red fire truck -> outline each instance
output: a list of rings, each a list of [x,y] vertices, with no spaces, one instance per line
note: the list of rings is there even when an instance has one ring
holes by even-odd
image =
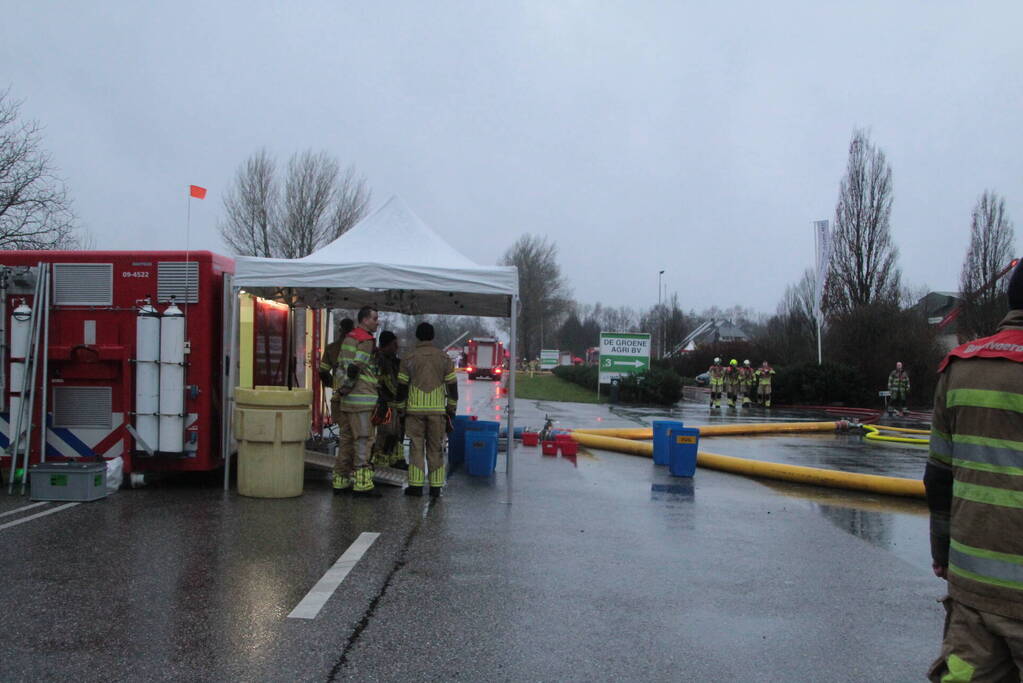
[[[0,317],[3,345],[0,361],[4,401],[0,415],[0,445],[6,449],[0,465],[10,467],[11,441],[19,441],[19,454],[27,443],[30,461],[123,456],[125,472],[212,470],[223,465],[223,428],[229,391],[225,381],[225,363],[230,356],[229,297],[233,260],[210,252],[10,251],[0,254]],[[45,455],[39,430],[46,425]],[[20,424],[21,434],[11,439]]]
[[[466,371],[469,379],[476,379],[480,377],[486,377],[492,379],[500,379],[504,371],[504,360],[505,356],[502,343],[498,340],[493,338],[475,338],[468,341],[466,347],[467,364]]]

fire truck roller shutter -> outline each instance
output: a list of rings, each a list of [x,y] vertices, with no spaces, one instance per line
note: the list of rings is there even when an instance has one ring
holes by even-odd
[[[183,451],[184,443],[184,337],[185,321],[182,311],[172,302],[164,312],[160,322],[159,423],[159,451],[167,453],[179,453]]]
[[[136,326],[135,403],[135,428],[147,448],[155,450],[159,448],[160,394],[161,317],[159,313],[148,300],[139,309]],[[137,443],[136,450],[143,450],[143,446]]]

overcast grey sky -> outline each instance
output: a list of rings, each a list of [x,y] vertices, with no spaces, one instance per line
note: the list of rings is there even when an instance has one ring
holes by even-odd
[[[45,124],[45,142],[75,196],[77,212],[101,249],[184,249],[186,187],[190,182],[210,189],[207,200],[193,203],[191,247],[226,252],[217,232],[222,196],[241,160],[263,145],[283,159],[296,150],[324,148],[365,175],[377,206],[396,192],[435,230],[479,263],[494,263],[521,232],[546,233],[560,245],[564,270],[579,301],[645,307],[656,301],[658,269],[686,308],[740,304],[771,313],[784,290],[812,260],[811,220],[832,217],[852,129],[866,127],[892,164],[895,194],[892,224],[906,283],[956,289],[974,200],[987,187],[1007,196],[1009,213],[1023,231],[1023,41],[1019,40],[1023,3],[931,0],[916,2],[457,2],[36,2],[8,3],[0,29],[0,83],[25,102],[21,113]]]

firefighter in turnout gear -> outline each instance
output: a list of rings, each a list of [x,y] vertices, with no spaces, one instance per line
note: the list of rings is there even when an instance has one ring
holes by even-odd
[[[354,321],[350,318],[344,318],[339,323],[335,340],[328,344],[322,353],[319,368],[319,375],[323,388],[330,387],[332,391],[330,405],[331,421],[340,428],[341,423],[340,406],[340,395],[338,391],[344,380],[342,373],[338,371],[339,366],[341,346],[345,338],[354,328]],[[342,471],[341,462],[340,435],[336,451],[332,479],[335,485],[344,480],[345,476],[339,476]],[[335,494],[351,485],[347,487],[335,488]]]
[[[770,367],[767,360],[764,360],[761,367],[756,370],[757,388],[757,393],[758,401],[765,407],[771,407],[771,381],[772,377],[775,373],[774,369]]]
[[[399,417],[398,390],[398,377],[400,360],[397,355],[398,349],[398,339],[392,331],[385,331],[380,334],[376,359],[379,371],[378,378],[378,400],[372,420],[376,428],[371,461],[375,467],[397,467],[404,469],[405,462],[403,448],[403,420]]]
[[[343,340],[354,328],[354,322],[349,318],[343,318],[338,325],[338,333],[334,341],[328,344],[322,353],[319,368],[319,376],[324,387],[329,387],[333,390],[337,389],[343,379],[336,374],[340,355],[340,351]],[[337,416],[332,414],[335,424],[338,424]]]
[[[742,406],[748,406],[751,402],[750,395],[755,392],[756,382],[755,370],[750,366],[750,362],[747,358],[738,370],[739,374],[739,396]]]
[[[739,385],[739,380],[738,361],[735,359],[731,359],[730,363],[724,370],[724,389],[727,394],[729,407],[735,407],[736,401],[736,397]]]
[[[709,384],[711,393],[711,408],[721,408],[721,396],[723,388],[724,367],[720,365],[721,361],[720,357],[715,357],[713,365],[708,369]]]
[[[434,328],[428,323],[421,323],[416,330],[417,346],[401,360],[399,374],[399,403],[404,407],[407,433],[410,439],[407,495],[421,497],[428,465],[430,497],[437,497],[445,484],[445,472],[443,446],[449,420],[453,420],[457,408],[458,390],[454,365],[450,358],[433,344]]]
[[[903,417],[906,413],[906,401],[910,386],[910,380],[908,374],[903,368],[902,361],[896,363],[896,367],[890,374],[888,380],[888,390],[890,393],[890,404],[889,414],[894,410],[898,410]]]
[[[948,596],[944,601],[947,611],[941,655],[928,672],[931,681],[1018,681],[1023,660],[1023,480],[1023,418],[1023,269],[1017,265],[1008,285],[1009,311],[994,335],[958,346],[939,364],[928,460],[924,477],[930,516],[932,567],[935,575],[948,581]]]
[[[357,318],[357,326],[345,337],[341,347],[338,369],[335,373],[335,385],[341,380],[332,397],[332,408],[337,401],[341,443],[333,480],[335,493],[351,488],[353,494],[368,497],[379,497],[379,493],[375,492],[370,457],[374,432],[372,416],[378,400],[378,384],[375,351],[374,333],[379,325],[377,310],[367,306],[360,309]]]

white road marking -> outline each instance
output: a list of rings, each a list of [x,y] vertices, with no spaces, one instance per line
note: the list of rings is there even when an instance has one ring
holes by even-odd
[[[0,525],[0,530],[15,526],[32,520],[41,517],[49,515],[81,504],[77,502],[72,502],[32,515],[10,522]]]
[[[339,558],[335,563],[312,588],[288,616],[288,618],[309,619],[314,619],[327,601],[346,577],[351,570],[380,535],[376,532],[363,532]]]
[[[2,517],[19,513],[29,509],[35,508],[44,505],[49,504],[45,501],[39,502],[18,508],[2,513],[0,513],[0,517]]]

